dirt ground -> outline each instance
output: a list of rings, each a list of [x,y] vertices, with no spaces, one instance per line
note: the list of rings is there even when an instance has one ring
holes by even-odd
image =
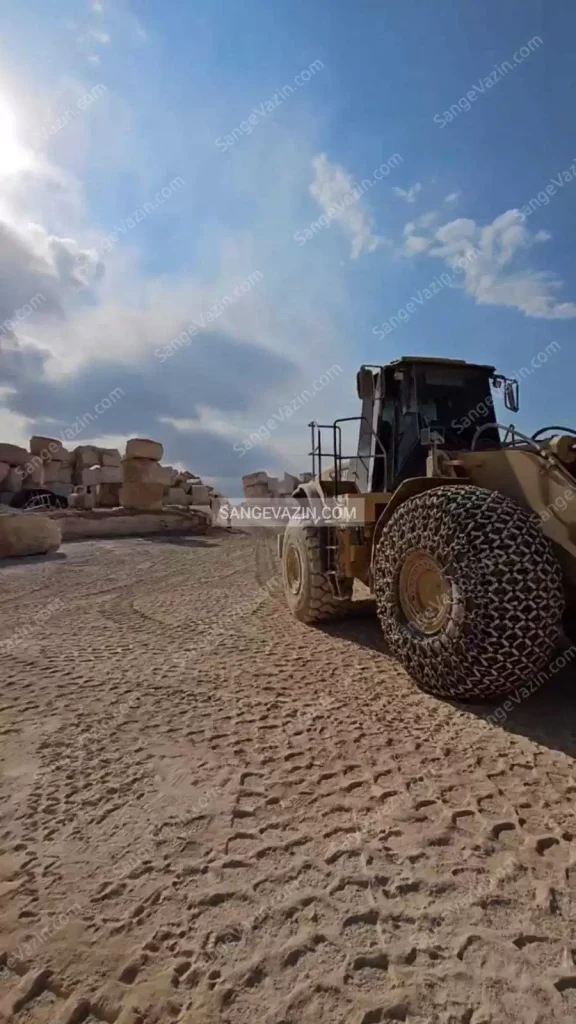
[[[49,560],[25,560],[0,567],[1,642],[0,767],[0,1021],[37,1024],[180,1022],[184,1024],[377,1024],[391,1020],[422,1024],[545,1024],[576,1019],[576,732],[574,668],[565,669],[535,695],[514,706],[500,726],[485,720],[494,707],[455,707],[420,694],[382,647],[376,620],[364,613],[320,631],[289,619],[277,584],[273,537],[221,533],[176,541],[134,540],[70,543]]]

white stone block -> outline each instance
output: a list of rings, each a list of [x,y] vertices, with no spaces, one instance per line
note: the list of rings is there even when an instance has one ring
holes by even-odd
[[[148,439],[134,438],[127,441],[126,448],[126,458],[130,459],[134,458],[139,459],[150,459],[159,462],[163,455],[163,447],[161,443]]]
[[[193,484],[190,491],[191,503],[195,505],[206,505],[210,503],[210,493],[207,487],[204,485]]]
[[[53,482],[65,482],[61,479],[62,465],[60,461],[52,460],[45,463],[42,467],[42,479],[43,485],[49,486],[48,485]]]
[[[120,491],[120,499],[121,505],[128,508],[143,509],[161,509],[164,489],[162,484],[152,483],[129,483],[125,482]]]
[[[182,506],[191,504],[191,497],[182,487],[170,487],[165,494],[164,499],[164,504],[180,505]]]
[[[150,459],[132,457],[124,459],[122,465],[123,477],[124,483],[143,483],[158,484],[164,487],[169,486],[169,475],[164,468],[157,461]]]
[[[112,468],[116,467],[120,468],[122,464],[122,458],[119,450],[113,449],[99,449],[99,461],[102,468]]]
[[[105,465],[100,468],[100,484],[122,484],[123,480],[123,473],[121,465],[115,466],[107,466]]]
[[[83,469],[81,473],[81,484],[85,487],[94,487],[100,483],[100,476],[101,470],[99,466],[94,466],[90,468]]]
[[[0,462],[7,463],[12,467],[25,465],[30,460],[31,456],[27,450],[19,446],[8,444],[0,443]]]
[[[76,447],[72,454],[74,463],[77,469],[81,470],[88,469],[93,466],[99,465],[99,450],[95,446],[89,445]]]
[[[32,455],[41,457],[44,462],[52,460],[70,462],[70,454],[64,447],[59,439],[40,436],[33,436],[30,440],[30,450]]]
[[[0,558],[46,553],[57,550],[61,542],[61,531],[58,523],[46,516],[33,513],[26,513],[0,516]]]
[[[2,490],[10,491],[14,493],[19,492],[23,487],[24,477],[20,467],[15,468],[11,468],[8,474],[2,484]]]

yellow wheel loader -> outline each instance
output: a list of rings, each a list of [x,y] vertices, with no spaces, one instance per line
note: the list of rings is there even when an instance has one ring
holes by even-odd
[[[518,383],[495,373],[494,367],[450,359],[405,356],[385,366],[362,366],[356,380],[362,415],[325,424],[312,423],[312,478],[293,493],[304,511],[315,509],[314,517],[291,522],[279,540],[286,600],[293,615],[307,624],[343,615],[350,609],[354,579],[361,580],[375,595],[377,611],[386,644],[422,689],[436,695],[461,700],[493,699],[526,684],[545,668],[563,630],[563,620],[576,606],[576,430],[554,425],[528,436],[498,423],[491,387],[501,394],[505,408],[518,412]],[[360,422],[357,452],[347,460],[342,451],[342,429],[351,419]],[[322,447],[326,431],[330,433],[331,447]]]

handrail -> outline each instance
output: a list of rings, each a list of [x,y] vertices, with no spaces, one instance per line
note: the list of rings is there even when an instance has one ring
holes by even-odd
[[[385,461],[384,469],[385,487],[388,481],[388,458],[386,450],[372,425],[364,415],[349,417],[342,417],[336,420],[331,424],[322,424],[312,421],[308,425],[311,429],[312,450],[308,453],[312,458],[312,469],[313,477],[322,475],[322,450],[321,433],[322,429],[332,430],[333,436],[333,448],[335,496],[338,496],[339,486],[341,479],[342,459],[359,459],[366,470],[368,466],[363,457],[357,451],[353,455],[347,456],[342,454],[342,432],[341,423],[358,421],[366,423],[381,452],[376,452],[367,459],[383,457]],[[316,457],[318,457],[318,474],[316,474]]]

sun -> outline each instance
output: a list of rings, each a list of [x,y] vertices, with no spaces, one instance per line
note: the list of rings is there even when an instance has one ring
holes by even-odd
[[[16,174],[30,167],[33,161],[33,154],[20,143],[18,137],[16,113],[4,97],[0,93],[0,176],[4,176]]]

